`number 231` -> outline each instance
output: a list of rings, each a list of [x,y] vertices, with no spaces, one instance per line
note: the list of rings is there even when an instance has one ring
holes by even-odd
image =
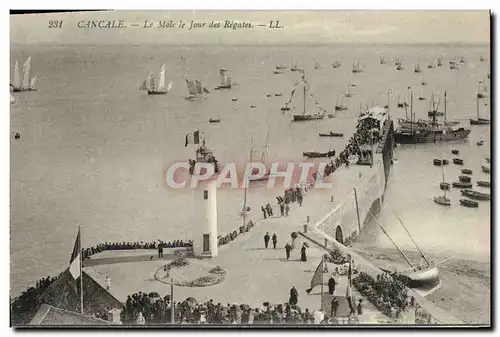
[[[48,28],[62,28],[63,22],[62,20],[50,20],[48,23]]]

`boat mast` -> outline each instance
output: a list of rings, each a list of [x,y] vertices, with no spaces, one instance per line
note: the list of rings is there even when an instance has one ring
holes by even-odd
[[[479,99],[477,95],[476,96],[476,108],[477,116],[477,120],[479,120]]]
[[[410,92],[410,106],[411,122],[411,135],[413,132],[413,94],[409,86]]]
[[[447,93],[445,90],[444,95],[444,123],[446,126],[446,121],[447,105]]]
[[[305,75],[303,72],[303,81],[304,83],[303,96],[304,94],[303,99],[304,97],[303,106],[303,115],[305,115],[306,111],[306,88]]]
[[[271,126],[269,126],[266,139],[266,142],[263,154],[262,155],[261,162],[265,165],[266,165],[269,143],[270,127]]]
[[[243,225],[244,227],[246,223],[247,205],[247,188],[248,180],[244,181],[244,196],[243,215]],[[252,161],[253,147],[252,149],[253,139],[253,135],[251,139],[250,158],[249,163],[253,162]],[[245,178],[247,178],[246,176]]]
[[[393,212],[396,216],[401,224],[404,228],[412,241],[415,245],[416,247],[419,251],[422,257],[428,265],[430,268],[431,264],[430,263],[423,252],[416,243],[413,238],[404,224],[402,220],[397,214],[394,209],[390,206]],[[444,172],[443,174],[443,182],[444,180]]]
[[[402,255],[410,266],[413,268],[415,268],[414,266],[408,258],[400,248],[392,239],[388,234],[380,223],[373,214],[369,211],[368,210],[368,214],[370,214],[375,221],[384,233],[398,250]]]

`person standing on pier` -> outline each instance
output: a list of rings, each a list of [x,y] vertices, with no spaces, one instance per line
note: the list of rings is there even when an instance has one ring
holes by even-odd
[[[273,216],[273,213],[272,208],[270,204],[271,203],[267,203],[266,205],[268,216],[269,214],[269,217]]]
[[[335,279],[331,276],[328,282],[328,284],[329,294],[332,295],[334,294],[336,285]]]
[[[274,250],[275,248],[276,250],[277,241],[277,237],[276,233],[273,233],[272,240]]]
[[[263,214],[264,219],[267,219],[267,215],[266,208],[263,207],[265,206],[261,206],[261,207]]]
[[[285,207],[283,203],[284,202],[281,202],[279,203],[281,215],[282,218],[284,215],[284,211]]]
[[[158,258],[163,258],[163,242],[160,242],[158,245]]]
[[[270,237],[268,232],[267,231],[264,237],[265,248],[268,248],[268,244],[269,244]]]
[[[307,262],[306,251],[306,247],[303,243],[301,250],[301,261],[306,262]]]
[[[292,249],[292,247],[288,242],[285,247],[286,255],[287,260],[289,260],[291,251]]]
[[[303,198],[301,193],[299,192],[298,191],[297,197],[297,201],[300,207],[302,206],[302,204]]]
[[[294,285],[290,290],[290,295],[289,304],[292,306],[296,305],[298,302],[298,292],[295,287]]]

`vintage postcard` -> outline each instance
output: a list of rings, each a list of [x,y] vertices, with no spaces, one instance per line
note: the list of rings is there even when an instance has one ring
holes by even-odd
[[[263,326],[356,327],[491,326],[491,188],[490,11],[124,11],[10,14],[10,85],[11,156],[10,291],[12,327],[67,326],[161,327],[180,326],[259,327]]]

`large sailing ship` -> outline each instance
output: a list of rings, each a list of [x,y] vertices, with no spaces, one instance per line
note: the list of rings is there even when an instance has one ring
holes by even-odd
[[[14,80],[12,86],[14,92],[36,91],[35,85],[37,78],[37,76],[30,78],[31,74],[31,57],[32,56],[28,57],[23,66],[22,77],[19,68],[19,63],[16,59],[14,69]]]
[[[231,89],[232,87],[232,77],[227,75],[228,70],[224,69],[220,69],[220,85],[214,89],[216,90]]]
[[[326,111],[325,109],[321,107],[317,101],[315,101],[316,106],[317,110],[316,112],[308,112],[306,105],[307,99],[314,99],[313,93],[311,92],[303,71],[301,81],[298,82],[296,86],[301,83],[303,86],[303,105],[302,114],[293,114],[293,121],[297,122],[298,121],[306,121],[322,119],[324,118]]]

